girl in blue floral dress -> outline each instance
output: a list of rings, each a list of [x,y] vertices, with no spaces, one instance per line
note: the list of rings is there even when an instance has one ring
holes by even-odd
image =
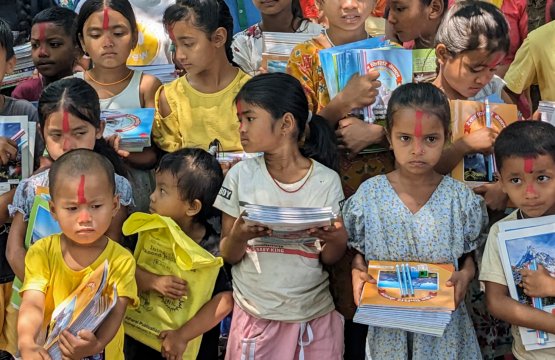
[[[480,351],[474,330],[463,300],[470,282],[476,271],[473,258],[470,253],[479,246],[479,232],[487,221],[487,214],[481,198],[476,195],[465,185],[449,177],[438,174],[434,169],[441,156],[442,150],[449,134],[450,112],[448,101],[444,94],[431,84],[405,84],[393,92],[388,107],[386,127],[389,141],[397,162],[397,169],[386,175],[377,176],[364,182],[353,196],[346,201],[343,210],[345,225],[350,235],[350,245],[359,252],[353,262],[353,283],[355,303],[359,300],[364,282],[375,282],[367,273],[367,260],[413,261],[435,263],[453,263],[457,270],[445,284],[454,287],[456,308],[442,338],[383,327],[369,327],[367,342],[367,355],[373,359],[403,360],[452,359],[481,359]]]

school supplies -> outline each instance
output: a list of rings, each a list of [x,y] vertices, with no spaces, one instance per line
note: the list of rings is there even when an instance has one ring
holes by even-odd
[[[146,147],[151,146],[151,138],[152,126],[154,118],[154,108],[137,108],[135,109],[102,110],[101,114],[101,118],[106,124],[103,136],[108,137],[114,134],[118,134],[121,138],[120,149],[132,152],[141,152]]]
[[[141,71],[145,74],[149,74],[159,79],[162,84],[166,84],[178,78],[174,64],[155,64],[153,65],[131,66],[127,66],[132,70]]]
[[[450,100],[452,127],[452,143],[469,133],[479,130],[486,127],[490,127],[500,131],[511,123],[518,120],[518,114],[516,105],[495,103],[460,100]],[[478,153],[474,154],[466,155],[451,173],[452,177],[458,180],[463,181],[472,187],[481,185],[495,180],[495,176],[496,170],[493,156]]]
[[[115,305],[118,297],[115,283],[111,288],[107,283],[107,278],[109,270],[108,260],[106,261],[86,277],[83,281],[65,300],[56,307],[52,315],[48,331],[48,335],[44,347],[48,352],[52,360],[62,360],[62,355],[59,343],[59,338],[60,334],[63,330],[67,330],[72,334],[76,336],[79,331],[84,330],[88,330],[93,332],[99,327]]]
[[[318,33],[292,33],[270,32],[263,32],[262,35],[264,44],[263,47],[261,67],[271,73],[276,72],[286,73],[286,66],[291,53],[294,47],[299,44],[310,40],[318,35]],[[243,69],[249,73],[251,72],[258,73],[260,69]],[[245,54],[253,58],[258,58],[258,54]],[[257,53],[256,47],[253,47],[252,51]],[[250,63],[252,62],[248,59],[243,63]],[[236,56],[243,56],[244,54],[239,53]]]
[[[452,274],[455,270],[453,264],[435,264],[411,262],[377,261],[370,260],[368,266],[368,273],[376,280],[377,284],[365,283],[359,305],[354,317],[355,322],[373,326],[390,328],[436,336],[441,336],[451,319],[451,314],[455,309],[454,288],[445,286],[446,281],[451,278]]]
[[[541,310],[555,314],[555,298],[535,298],[527,296],[520,286],[522,279],[520,270],[524,269],[537,270],[540,263],[551,275],[555,274],[555,216],[546,216],[542,217],[510,221],[499,222],[498,243],[502,264],[510,295],[513,299]],[[555,334],[550,334],[546,332],[519,326],[519,331],[524,347],[528,351],[555,347]]]
[[[539,103],[538,110],[541,115],[541,120],[547,122],[552,123],[550,124],[555,125],[555,102],[553,101],[549,101],[541,100],[543,101],[539,101]]]
[[[437,59],[435,53],[435,49],[412,49],[413,71],[413,82],[417,83],[424,82],[432,82],[437,76]]]
[[[8,137],[17,143],[18,147],[17,155],[14,159],[10,159],[9,164],[0,166],[0,194],[7,192],[16,187],[22,179],[29,177],[33,170],[34,147],[36,130],[36,124],[32,122],[28,122],[28,116],[0,116],[0,136]]]
[[[33,74],[35,70],[35,66],[32,60],[31,51],[31,45],[29,41],[27,43],[14,47],[14,52],[16,59],[16,64],[12,73],[6,74],[4,78],[0,88],[2,89],[16,86],[16,85],[25,80],[32,78]]]

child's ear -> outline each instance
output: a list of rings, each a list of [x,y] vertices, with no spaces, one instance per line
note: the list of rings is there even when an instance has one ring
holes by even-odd
[[[383,130],[385,131],[385,135],[387,140],[389,144],[389,148],[390,150],[394,149],[392,147],[392,143],[390,134],[388,130],[387,129]]]
[[[446,10],[444,6],[444,1],[442,0],[432,0],[429,6],[430,11],[429,14],[429,19],[432,20],[441,19],[443,16]]]
[[[15,55],[8,60],[7,59],[5,73],[8,74],[12,74],[14,70],[17,60]]]
[[[445,65],[445,64],[450,56],[450,55],[447,49],[444,44],[441,43],[437,45],[435,49],[436,57],[440,65]]]
[[[200,212],[202,208],[202,204],[200,200],[196,199],[195,200],[189,203],[188,205],[189,205],[186,210],[186,214],[187,216],[192,218]]]
[[[104,129],[105,131],[106,122],[102,120],[101,119],[99,128],[95,129],[95,135],[96,139],[101,139],[103,135]]]
[[[282,119],[281,130],[283,135],[289,134],[290,133],[295,129],[296,123],[294,116],[290,113],[288,112],[283,115]]]
[[[138,33],[138,29],[137,29],[133,32],[132,39],[132,49],[133,49],[137,46],[139,37]]]
[[[49,209],[51,214],[55,221],[56,220],[58,223],[58,218],[56,212],[57,209],[56,208],[52,200],[49,200]]]
[[[227,39],[227,30],[222,27],[218,27],[213,33],[211,37],[211,41],[213,42],[216,47],[220,47],[225,46]]]
[[[78,36],[78,40],[81,46],[81,48],[84,54],[87,54],[87,52],[84,42],[82,34],[79,34]]]
[[[112,202],[113,208],[112,213],[112,217],[115,217],[120,208],[120,198],[118,194],[115,194],[113,198],[113,204]]]

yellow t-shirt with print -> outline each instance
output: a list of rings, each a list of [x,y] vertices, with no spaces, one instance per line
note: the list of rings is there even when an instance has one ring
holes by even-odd
[[[97,259],[89,266],[79,271],[72,270],[68,267],[63,258],[60,241],[60,233],[38,240],[28,251],[25,260],[25,281],[20,291],[21,295],[28,290],[42,291],[45,295],[44,328],[49,324],[53,310],[62,302],[80,285],[84,278],[107,260],[109,265],[109,272],[106,286],[111,287],[115,284],[119,297],[128,297],[132,306],[137,307],[139,302],[135,275],[135,261],[132,254],[116,242],[109,240],[107,246]],[[123,348],[124,338],[123,325],[119,329],[114,339],[106,347],[105,351],[106,359],[115,360],[124,360]]]
[[[159,148],[167,152],[171,152],[188,147],[201,148],[207,150],[210,143],[215,139],[219,140],[224,151],[238,151],[242,150],[240,139],[236,107],[234,101],[235,97],[244,84],[249,80],[250,76],[239,69],[235,78],[227,87],[215,93],[202,93],[192,87],[185,76],[161,87],[155,95],[156,110],[152,133],[154,141]],[[159,97],[162,88],[171,111],[168,116],[162,117],[159,112]]]

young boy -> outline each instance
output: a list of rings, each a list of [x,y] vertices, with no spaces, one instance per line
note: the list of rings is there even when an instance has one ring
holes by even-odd
[[[80,359],[105,352],[104,359],[123,360],[123,318],[128,305],[138,306],[137,288],[135,278],[135,262],[133,256],[124,248],[104,235],[119,207],[119,200],[115,192],[114,168],[107,159],[91,150],[77,149],[64,154],[54,162],[49,172],[50,210],[63,232],[39,240],[28,250],[25,261],[25,280],[21,290],[22,300],[18,322],[18,346],[23,359],[42,359],[46,352],[40,341],[41,331],[50,321],[53,310],[92,272],[107,260],[109,265],[107,284],[109,288],[115,285],[118,295],[117,304],[95,333],[84,330],[75,335],[64,329],[60,338],[62,354],[67,358]]]
[[[204,150],[186,148],[164,155],[156,172],[156,187],[150,198],[150,212],[172,218],[188,236],[213,255],[219,256],[219,235],[208,223],[214,212],[212,206],[223,182],[223,173],[217,160]],[[225,270],[222,266],[216,282],[211,300],[206,303],[192,319],[178,329],[161,332],[162,345],[161,353],[126,335],[126,360],[145,359],[153,360],[164,359],[181,359],[189,341],[203,334],[203,336],[197,360],[218,360],[219,323],[230,313],[233,307],[232,287]],[[137,283],[140,291],[155,291],[166,297],[178,299],[187,294],[187,282],[175,276],[160,276],[137,267]]]
[[[535,121],[520,121],[512,124],[503,130],[496,140],[494,148],[496,162],[500,175],[501,186],[518,209],[500,221],[539,217],[555,214],[555,128],[550,123]],[[520,303],[510,297],[498,247],[499,222],[492,226],[487,240],[479,279],[485,282],[487,307],[493,316],[512,324],[513,344],[513,353],[519,359],[555,359],[555,348],[530,351],[525,350],[519,334],[518,325],[555,334],[555,315],[534,308]],[[529,296],[542,297],[555,296],[555,281],[543,267],[536,271],[522,270],[524,290]]]
[[[38,101],[43,88],[50,83],[65,77],[73,75],[73,67],[79,55],[79,50],[76,40],[74,27],[75,13],[69,9],[57,7],[51,7],[40,12],[33,19],[31,31],[32,60],[39,73],[38,77],[26,80],[19,83],[12,93],[12,97],[19,99],[24,99],[30,101]]]

